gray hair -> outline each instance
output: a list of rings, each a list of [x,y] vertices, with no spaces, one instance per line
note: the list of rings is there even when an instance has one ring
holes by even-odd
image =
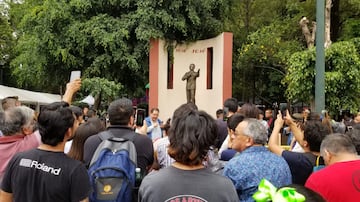
[[[357,154],[356,148],[355,147],[351,139],[348,135],[341,134],[339,133],[334,133],[336,134],[331,134],[326,136],[322,142],[320,148],[321,155],[323,155],[325,150],[335,155],[339,153],[348,153]]]
[[[5,136],[10,136],[15,134],[22,133],[22,129],[25,127],[29,127],[33,124],[34,116],[34,110],[28,107],[24,106],[21,106],[17,107],[11,108],[4,112],[2,119],[3,119],[0,123],[0,129]]]
[[[244,122],[248,123],[243,132],[244,134],[252,138],[255,144],[261,144],[265,145],[267,143],[268,139],[268,137],[266,129],[264,125],[258,120],[254,118],[248,118],[243,121]]]

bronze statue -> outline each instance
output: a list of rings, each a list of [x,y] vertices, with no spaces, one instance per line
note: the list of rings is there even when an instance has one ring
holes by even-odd
[[[199,75],[200,70],[199,68],[197,72],[194,71],[195,67],[195,64],[190,64],[189,69],[191,70],[187,72],[186,72],[184,76],[182,78],[183,82],[185,80],[187,80],[186,89],[187,103],[191,102],[195,104],[195,100],[196,82],[196,78],[200,76]]]

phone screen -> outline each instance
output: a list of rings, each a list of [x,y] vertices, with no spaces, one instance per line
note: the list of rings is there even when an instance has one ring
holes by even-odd
[[[281,110],[282,117],[285,117],[286,116],[286,112],[288,108],[287,107],[287,103],[280,103],[279,108],[280,112]]]
[[[81,71],[72,71],[70,77],[70,82],[81,77]]]
[[[223,110],[223,120],[226,121],[227,121],[228,117],[229,110],[228,107],[224,107]]]
[[[143,126],[143,122],[145,118],[145,110],[143,109],[137,109],[136,112],[135,116],[136,124],[135,122],[136,126]]]

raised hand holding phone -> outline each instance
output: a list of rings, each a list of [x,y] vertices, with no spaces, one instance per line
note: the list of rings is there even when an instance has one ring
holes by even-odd
[[[71,82],[81,77],[81,71],[77,70],[76,71],[72,71],[70,77],[70,82]]]
[[[70,76],[70,80],[66,85],[66,90],[63,96],[62,100],[66,102],[70,105],[72,100],[73,95],[80,89],[81,85],[81,81],[80,77],[81,75],[81,71],[72,71]]]

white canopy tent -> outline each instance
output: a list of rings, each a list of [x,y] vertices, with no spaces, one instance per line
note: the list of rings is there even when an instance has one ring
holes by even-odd
[[[54,102],[61,101],[61,96],[57,94],[53,94],[47,93],[37,92],[21,89],[0,85],[0,100],[1,100],[9,96],[18,96],[20,101],[25,104],[28,104],[35,105],[38,112],[40,105],[43,105],[48,104]]]
[[[80,101],[81,102],[83,102],[89,104],[90,106],[94,105],[95,100],[93,96],[92,95],[88,95],[87,97]]]

